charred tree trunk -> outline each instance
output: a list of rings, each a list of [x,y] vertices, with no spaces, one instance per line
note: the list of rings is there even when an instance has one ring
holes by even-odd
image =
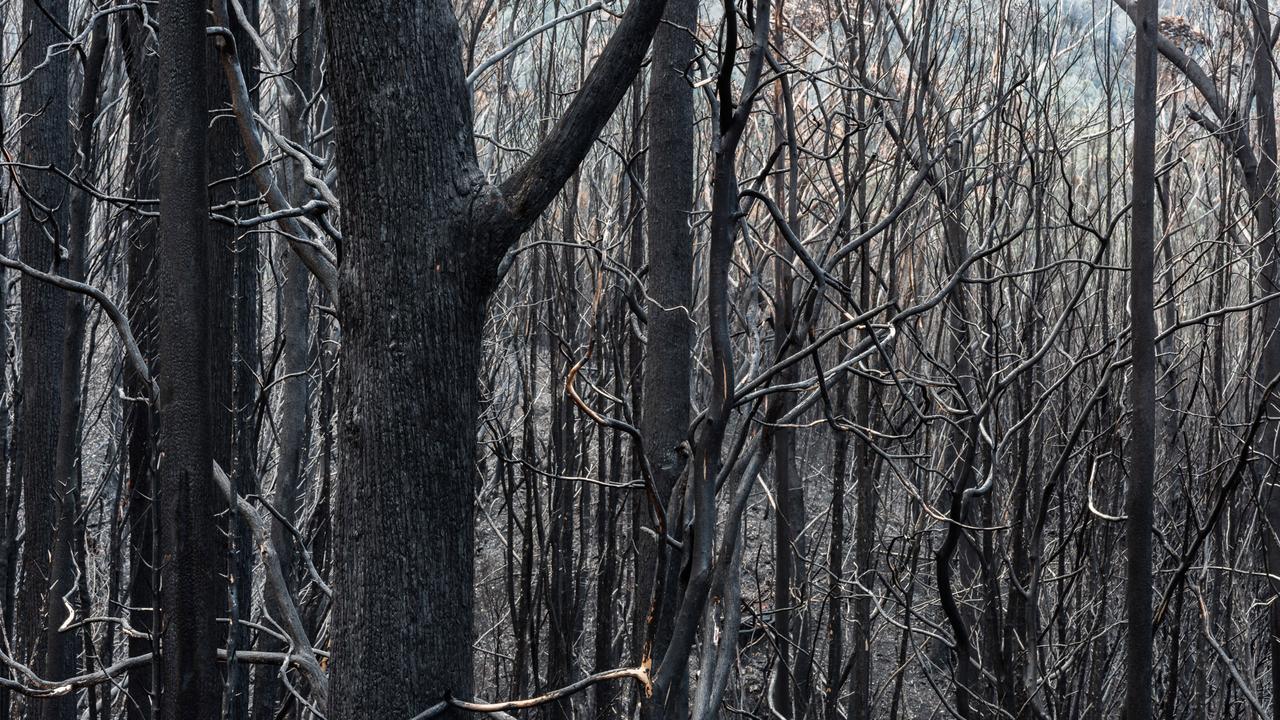
[[[1259,154],[1257,171],[1258,199],[1255,217],[1259,224],[1260,246],[1263,257],[1258,294],[1265,295],[1280,290],[1280,237],[1277,233],[1277,145],[1271,15],[1269,0],[1253,0],[1249,3],[1254,27],[1253,90],[1257,106]],[[1270,464],[1266,469],[1263,497],[1266,520],[1263,545],[1265,568],[1274,577],[1280,573],[1280,497],[1275,482],[1280,475],[1275,464],[1276,450],[1280,442],[1280,433],[1271,422],[1265,424],[1260,440]],[[1264,388],[1280,370],[1280,305],[1273,301],[1264,305],[1262,355],[1257,381]],[[1273,719],[1280,719],[1280,602],[1272,600],[1269,615]],[[1280,583],[1273,579],[1270,584],[1272,593],[1280,593]],[[1271,405],[1273,416],[1277,405],[1275,397],[1262,399]]]
[[[689,460],[688,431],[691,412],[691,379],[693,344],[693,234],[691,225],[694,193],[694,122],[693,91],[686,74],[695,53],[694,38],[686,29],[696,25],[698,6],[696,0],[670,0],[654,40],[653,64],[648,87],[648,148],[646,175],[645,218],[649,270],[646,284],[647,342],[643,358],[640,426],[658,500],[670,509],[679,504],[673,494]],[[635,538],[639,548],[634,605],[636,613],[655,625],[651,634],[639,627],[635,628],[637,646],[647,634],[652,637],[652,647],[641,647],[642,657],[662,659],[669,643],[677,600],[679,563],[659,562],[659,556],[672,550],[648,534]],[[637,510],[647,526],[653,524],[649,508]],[[669,533],[680,538],[683,529],[675,522],[669,524]],[[687,697],[687,680],[682,680],[676,694]],[[642,703],[651,714],[660,708],[656,703]],[[665,566],[666,578],[659,582],[654,574]]]
[[[258,233],[211,219],[208,223],[210,254],[211,393],[214,459],[227,471],[238,494],[245,496],[257,493],[255,411],[257,395],[258,317]],[[257,28],[245,28],[235,16],[230,21],[230,37],[220,37],[206,44],[207,95],[212,114],[208,129],[210,194],[209,203],[218,213],[233,219],[257,215],[254,199],[258,196],[244,152],[222,59],[223,44],[232,43],[256,106],[256,47],[249,35]],[[250,635],[244,622],[251,618],[254,558],[250,529],[235,512],[222,515],[226,526],[225,549],[229,582],[226,603],[228,617],[224,707],[227,720],[244,720],[248,717],[250,667],[236,659],[236,652],[248,649]],[[258,0],[242,0],[245,17],[252,23],[257,23]]]
[[[15,657],[33,662],[43,642],[58,503],[56,482],[52,482],[56,466],[66,294],[58,289],[29,277],[21,281],[22,330],[21,398],[16,421],[18,430],[13,471],[22,484],[25,531],[22,549],[22,577],[17,600],[18,634]],[[34,74],[23,83],[19,110],[27,119],[19,134],[19,160],[32,166],[70,167],[72,145],[69,118],[69,53],[58,53],[46,62],[46,47],[64,40],[61,29],[68,23],[68,2],[27,0],[22,3],[22,66]],[[26,264],[47,272],[62,272],[65,260],[60,250],[68,243],[69,215],[69,187],[61,178],[40,168],[20,175],[25,189],[19,227],[19,255]]]
[[[1155,447],[1155,321],[1153,303],[1155,228],[1154,208],[1157,108],[1156,104],[1157,62],[1155,42],[1158,20],[1157,0],[1139,0],[1135,73],[1132,190],[1130,307],[1132,319],[1131,437],[1129,445],[1130,480],[1126,502],[1127,514],[1126,531],[1128,556],[1126,570],[1127,664],[1125,710],[1126,720],[1150,720],[1153,716],[1152,677],[1153,669],[1152,548]]]
[[[49,679],[64,679],[75,675],[78,647],[75,633],[63,627],[70,622],[73,595],[78,589],[75,557],[83,553],[75,548],[82,538],[77,531],[77,517],[79,513],[79,458],[83,364],[82,358],[87,310],[84,299],[77,295],[65,300],[65,324],[61,376],[61,401],[54,481],[57,489],[57,520],[53,555],[44,674]],[[106,20],[103,16],[92,28],[87,52],[84,57],[83,75],[77,109],[78,135],[76,149],[77,175],[91,181],[96,160],[94,137],[98,98],[107,43]],[[89,242],[91,199],[87,191],[75,190],[72,196],[65,275],[72,280],[83,281]],[[69,694],[43,703],[43,717],[47,720],[76,720],[78,693]]]
[[[157,598],[155,550],[158,527],[155,508],[154,453],[155,412],[146,400],[149,390],[135,368],[124,363],[123,442],[127,468],[129,548],[128,622],[139,633],[128,638],[129,655],[156,653],[160,647],[149,636],[155,626],[153,609]],[[154,101],[158,84],[157,64],[148,52],[148,35],[138,14],[120,15],[118,27],[128,84],[128,121],[130,142],[127,149],[126,168],[129,185],[138,197],[156,196],[155,119]],[[156,220],[143,216],[134,217],[126,236],[126,312],[144,357],[156,372],[162,370],[156,361]],[[149,720],[153,715],[153,692],[158,691],[157,661],[134,668],[128,673],[125,707],[127,720]]]
[[[343,246],[339,292],[344,336],[339,388],[343,491],[337,494],[335,533],[332,718],[413,716],[448,696],[469,697],[472,691],[472,588],[474,547],[475,441],[483,320],[500,259],[567,182],[634,78],[662,12],[662,0],[633,3],[568,110],[526,164],[500,186],[488,184],[476,163],[469,91],[463,69],[460,31],[450,3],[439,0],[333,0],[326,7],[345,236],[358,239]]]
[[[215,655],[224,634],[216,622],[225,587],[220,580],[220,567],[210,559],[218,556],[218,526],[211,510],[216,504],[212,477],[213,445],[210,399],[210,249],[208,245],[208,210],[205,72],[206,4],[198,0],[171,0],[160,5],[160,68],[158,97],[160,228],[157,260],[159,287],[160,436],[158,469],[161,516],[161,661],[163,680],[160,717],[164,720],[213,720],[219,718],[223,692]]]

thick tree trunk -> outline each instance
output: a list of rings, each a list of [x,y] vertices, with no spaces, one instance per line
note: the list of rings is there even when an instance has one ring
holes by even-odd
[[[346,254],[342,277],[344,346],[339,378],[343,489],[336,500],[335,585],[341,589],[334,606],[334,695],[330,718],[412,717],[446,695],[471,696],[471,631],[474,486],[474,431],[479,395],[475,382],[460,381],[479,365],[484,300],[472,290],[437,275],[428,290],[421,284],[433,274],[439,248],[405,242],[402,248],[419,247],[427,252],[401,254],[398,261],[380,265],[367,253],[353,248]],[[343,231],[358,237],[374,237],[373,229],[347,224]],[[451,237],[439,224],[423,235]]]
[[[469,697],[472,687],[472,621],[477,385],[485,307],[502,256],[566,183],[633,80],[662,12],[662,0],[634,2],[566,113],[523,167],[499,187],[487,184],[475,161],[470,93],[462,67],[462,42],[451,4],[445,0],[332,0],[324,13],[328,31],[344,235],[339,291],[344,354],[338,383],[342,490],[335,496],[335,551],[331,719],[414,716],[448,696]]]
[[[163,683],[160,717],[164,720],[212,720],[219,718],[223,688],[215,654],[225,633],[216,624],[225,589],[218,564],[218,528],[211,508],[217,506],[211,474],[213,455],[210,398],[209,266],[205,70],[206,18],[205,3],[198,0],[168,0],[159,7],[160,32],[159,129],[160,248],[158,253],[160,393],[159,496],[161,511],[161,639]]]
[[[475,436],[478,407],[477,373],[488,284],[466,256],[472,239],[462,217],[480,182],[472,145],[469,95],[462,71],[460,38],[450,5],[442,0],[423,2],[332,2],[325,13],[332,55],[344,237],[339,291],[343,337],[338,393],[340,491],[334,495],[334,572],[332,720],[368,717],[412,717],[447,696],[472,696],[472,582]]]
[[[14,473],[22,483],[25,531],[22,549],[22,581],[19,587],[16,657],[31,663],[42,644],[57,510],[56,489],[54,481],[60,400],[60,376],[65,324],[65,291],[26,277],[21,282],[22,330],[21,399],[17,415],[18,432]],[[28,120],[22,125],[19,141],[19,161],[37,166],[51,165],[65,170],[70,165],[71,149],[68,95],[69,53],[58,53],[45,62],[46,47],[64,40],[61,29],[68,23],[68,2],[25,0],[22,5],[22,65],[35,73],[22,85],[20,111]],[[60,272],[64,261],[58,249],[66,246],[69,219],[68,184],[54,174],[40,169],[22,173],[21,180],[26,190],[19,228],[19,253],[24,263],[44,271]]]

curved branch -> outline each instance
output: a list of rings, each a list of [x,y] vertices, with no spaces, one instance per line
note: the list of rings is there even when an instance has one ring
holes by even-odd
[[[118,331],[130,365],[149,390],[150,400],[154,401],[159,395],[158,386],[152,376],[125,314],[99,289],[86,283],[80,282],[58,275],[37,270],[19,260],[0,254],[0,265],[16,270],[33,278],[66,290],[89,296],[102,308]]]
[[[567,110],[530,158],[499,186],[506,212],[496,213],[500,232],[492,234],[488,254],[495,267],[509,245],[534,222],[576,170],[640,70],[645,55],[662,16],[666,0],[635,0],[628,8],[601,55]]]
[[[567,686],[531,698],[491,703],[461,700],[451,697],[437,703],[410,720],[426,720],[440,716],[450,707],[474,713],[503,713],[509,710],[527,709],[565,698],[601,682],[619,679],[631,678],[641,685],[647,698],[653,692],[648,666],[632,668],[621,668],[593,674]]]
[[[293,209],[279,187],[269,163],[265,162],[266,153],[255,129],[249,92],[234,44],[234,39],[226,29],[231,25],[226,0],[215,2],[217,20],[223,27],[209,29],[217,36],[223,68],[230,92],[235,117],[249,165],[254,168],[253,177],[270,210],[277,215],[283,234],[304,264],[333,298],[338,298],[336,261],[327,250],[315,243],[302,240],[310,235],[296,218],[287,213]]]
[[[466,81],[469,86],[474,86],[478,79],[488,70],[515,52],[526,43],[540,34],[556,26],[581,15],[598,10],[604,7],[602,0],[597,0],[588,5],[561,15],[537,26],[522,34],[501,50],[488,58],[468,74]]]

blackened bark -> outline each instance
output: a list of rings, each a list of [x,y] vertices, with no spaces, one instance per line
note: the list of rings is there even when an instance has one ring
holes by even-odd
[[[160,426],[159,469],[161,520],[161,638],[163,685],[160,717],[166,720],[212,720],[220,716],[222,686],[215,655],[223,634],[216,621],[224,591],[218,564],[208,561],[218,554],[218,529],[211,508],[217,505],[211,474],[213,439],[211,434],[208,209],[206,146],[205,3],[198,0],[170,0],[160,5],[160,72],[157,99],[160,138],[159,147],[160,245],[157,260],[159,287]]]
[[[1253,0],[1249,3],[1254,27],[1254,76],[1253,89],[1257,105],[1259,154],[1257,172],[1258,199],[1255,214],[1263,257],[1262,270],[1259,274],[1258,293],[1264,295],[1280,290],[1280,242],[1276,213],[1277,145],[1271,14],[1269,0]],[[1263,533],[1264,561],[1268,573],[1273,577],[1280,573],[1280,542],[1276,538],[1276,528],[1280,528],[1280,494],[1276,487],[1277,470],[1273,461],[1267,467],[1263,496],[1267,528]],[[1280,306],[1271,302],[1264,305],[1262,357],[1256,379],[1259,387],[1265,387],[1280,370]],[[1272,601],[1269,614],[1270,632],[1271,677],[1273,688],[1280,689],[1280,603]],[[1259,443],[1273,459],[1280,435],[1273,423],[1265,423]],[[1272,717],[1280,720],[1280,691],[1272,691]],[[1280,582],[1271,580],[1271,593],[1280,593]],[[1274,406],[1274,398],[1263,399]]]
[[[958,455],[955,465],[955,477],[950,486],[949,522],[944,539],[935,556],[935,571],[941,608],[954,636],[955,713],[965,720],[972,717],[971,704],[978,696],[976,692],[976,676],[973,658],[973,645],[968,626],[956,597],[951,563],[963,538],[962,525],[966,519],[967,490],[971,487],[979,435],[980,417],[974,416],[967,424],[966,452]]]
[[[827,561],[833,587],[829,590],[827,617],[828,656],[826,667],[827,678],[824,688],[824,717],[828,720],[840,720],[840,699],[843,682],[844,646],[845,639],[843,589],[840,585],[844,580],[845,520],[845,497],[848,466],[849,431],[837,430],[832,462],[832,476],[833,480],[830,541]],[[842,381],[836,391],[835,409],[840,416],[846,415],[848,407],[848,381]],[[856,713],[859,698],[851,701]],[[861,638],[855,635],[854,642],[861,643]]]
[[[273,504],[285,519],[296,524],[301,510],[308,441],[308,412],[313,382],[309,369],[313,359],[309,315],[309,272],[299,257],[282,241],[278,246],[277,265],[281,280],[278,298],[280,339],[283,344],[279,394],[279,415],[276,425],[279,442],[278,458],[273,485]],[[293,71],[291,80],[297,93],[286,96],[283,109],[285,135],[306,147],[309,143],[309,126],[305,101],[313,92],[313,75],[319,27],[315,0],[303,0],[299,5],[297,27],[285,24],[279,28],[283,46],[292,38]],[[266,720],[275,716],[283,692],[277,667],[259,665],[254,668],[253,717]],[[273,522],[272,534],[286,580],[296,598],[293,538],[279,522]],[[307,192],[300,169],[293,163],[283,175],[286,195],[295,206],[303,204]],[[262,636],[261,649],[282,652],[287,648],[281,640],[272,636]],[[285,18],[279,16],[276,23],[284,23]]]
[[[254,417],[258,388],[255,374],[258,369],[258,233],[220,222],[208,221],[210,255],[211,397],[214,459],[228,472],[239,496],[257,493]],[[243,147],[221,54],[226,37],[206,44],[207,93],[212,114],[207,132],[211,205],[222,215],[235,218],[255,216],[257,191]],[[225,539],[228,577],[227,616],[230,620],[226,643],[230,657],[226,665],[225,713],[228,720],[244,720],[248,715],[250,668],[233,657],[237,651],[248,649],[249,631],[242,621],[250,620],[254,558],[250,529],[234,511],[222,515],[227,528]],[[234,47],[251,93],[250,103],[256,105],[256,48],[248,32],[234,15],[229,18]],[[249,22],[256,22],[258,6],[256,0],[243,0],[242,5]]]
[[[1130,308],[1132,315],[1133,372],[1130,389],[1130,403],[1129,484],[1126,501],[1127,566],[1126,573],[1127,661],[1125,711],[1126,720],[1150,720],[1153,716],[1152,542],[1155,447],[1155,322],[1153,305],[1155,156],[1157,108],[1157,60],[1155,42],[1158,20],[1157,0],[1139,0],[1136,35],[1132,187]]]
[[[0,487],[4,487],[4,493],[0,497],[0,597],[6,599],[0,611],[0,626],[8,637],[13,638],[17,555],[18,510],[21,493],[20,479],[9,474],[10,460],[10,408],[0,405]],[[7,320],[0,316],[0,357],[8,362],[11,333]],[[0,314],[7,314],[9,295],[6,273],[0,271]],[[10,691],[6,688],[0,689],[0,720],[10,720]],[[0,373],[0,399],[9,394],[8,373]],[[10,233],[0,228],[0,246],[8,253]],[[0,670],[0,677],[9,678],[12,671],[7,667]]]
[[[694,155],[693,142],[693,90],[686,74],[695,52],[692,30],[697,20],[697,0],[671,0],[654,38],[653,63],[648,89],[651,112],[648,117],[649,143],[645,208],[649,269],[646,288],[648,340],[644,354],[641,429],[658,499],[668,507],[673,507],[673,491],[689,460],[688,429],[691,412],[691,376],[693,348],[692,227]],[[635,538],[640,554],[634,604],[638,613],[653,614],[647,621],[655,624],[652,647],[643,649],[650,658],[662,658],[669,644],[677,601],[679,563],[658,563],[658,555],[672,550],[647,535]],[[654,576],[659,566],[667,568],[667,577],[659,583]],[[669,532],[678,538],[683,534],[678,522],[670,524]],[[661,710],[657,703],[644,703],[647,712]],[[683,681],[677,695],[688,695]],[[660,597],[652,597],[656,588],[661,591]]]
[[[526,165],[499,189],[486,183],[475,160],[469,91],[463,70],[460,31],[450,3],[440,0],[335,0],[326,7],[345,235],[353,240],[345,244],[339,284],[344,337],[339,389],[343,491],[337,495],[335,527],[334,686],[329,718],[413,716],[447,695],[470,696],[473,683],[471,667],[475,428],[478,409],[477,379],[485,305],[501,256],[542,211],[574,171],[635,76],[662,10],[662,0],[634,2],[568,111]]]
[[[56,489],[50,480],[55,470],[66,297],[63,291],[25,276],[21,283],[22,326],[21,399],[16,422],[19,430],[14,471],[22,484],[25,535],[22,550],[22,582],[19,588],[17,657],[32,659],[42,641],[57,509]],[[71,150],[68,94],[69,54],[60,52],[22,85],[20,112],[28,118],[19,135],[19,160],[34,165],[53,165],[64,170],[70,166]],[[58,250],[67,244],[69,216],[68,185],[54,174],[40,169],[22,173],[21,180],[26,190],[19,228],[19,251],[22,261],[40,270],[60,272],[65,259]],[[46,47],[64,40],[59,28],[67,26],[68,4],[63,0],[50,2],[24,1],[22,5],[23,33],[22,66],[32,70],[45,61]]]
[[[790,393],[778,392],[767,400],[766,423],[775,426],[772,434],[776,507],[774,533],[774,609],[772,624],[778,636],[778,664],[771,679],[772,709],[786,716],[805,714],[811,658],[805,650],[800,628],[804,613],[797,614],[791,609],[801,605],[802,559],[806,555],[802,531],[805,525],[804,487],[797,475],[795,465],[795,433],[793,428],[776,423],[794,402]],[[779,202],[786,197],[787,223],[798,232],[798,188],[799,148],[796,140],[794,108],[789,80],[784,76],[777,87],[775,114],[775,136],[788,147],[788,172],[774,175],[774,193]],[[791,337],[795,318],[793,290],[794,278],[791,267],[795,254],[780,227],[775,230],[774,246],[777,258],[774,264],[773,351],[775,359],[781,359],[794,349]],[[792,364],[779,373],[778,383],[785,386],[798,381],[798,366]],[[783,42],[780,22],[774,22],[774,43]]]
[[[460,220],[480,183],[470,136],[471,118],[456,21],[447,2],[330,2],[326,14],[332,56],[344,235],[360,241],[344,243],[339,282],[343,337],[338,394],[341,492],[335,494],[334,553],[333,679],[330,718],[411,717],[449,694],[468,698],[472,687],[471,629],[474,484],[474,427],[478,405],[475,371],[479,364],[484,300],[483,283],[466,265],[467,234]]]
[[[769,29],[770,0],[763,0],[755,6],[754,46],[748,62],[741,104],[735,102],[733,76],[738,50],[738,22],[733,0],[726,0],[725,44],[716,81],[717,107],[715,149],[712,166],[711,229],[707,266],[707,308],[709,325],[711,390],[706,413],[694,449],[688,495],[692,500],[692,514],[683,543],[682,596],[673,623],[670,645],[656,665],[650,713],[664,713],[663,717],[685,717],[689,713],[687,693],[683,689],[689,669],[688,663],[711,588],[716,524],[715,485],[723,464],[723,447],[735,386],[735,370],[730,324],[729,276],[736,238],[739,190],[736,166],[738,145],[748,121],[760,76]],[[719,704],[713,698],[698,710],[705,713]],[[733,633],[734,622],[725,625]],[[714,689],[708,699],[720,692]]]
[[[61,374],[61,397],[54,480],[57,494],[57,520],[53,553],[44,673],[47,678],[60,680],[73,676],[76,670],[77,640],[75,633],[62,627],[70,621],[73,595],[78,589],[75,557],[83,555],[82,536],[75,521],[79,511],[79,457],[83,367],[82,358],[87,311],[84,297],[75,294],[65,299],[65,330]],[[96,159],[94,138],[98,98],[107,43],[106,15],[94,24],[84,58],[83,75],[77,109],[76,173],[83,178],[91,178]],[[65,274],[70,280],[83,281],[89,241],[91,198],[87,192],[75,190],[72,197]],[[70,693],[42,704],[43,717],[47,720],[76,720],[78,693]],[[80,597],[75,602],[82,605],[86,598]]]
[[[148,635],[153,628],[156,593],[155,537],[158,530],[154,500],[153,451],[154,411],[145,399],[150,391],[136,369],[128,362],[124,363],[124,442],[127,464],[129,555],[129,623],[139,634],[129,636],[128,652],[135,656],[155,652],[159,647]],[[159,79],[154,55],[149,55],[149,37],[138,14],[119,15],[118,28],[128,81],[129,142],[125,168],[132,191],[138,197],[155,197],[156,188],[154,100]],[[135,216],[126,236],[126,312],[141,352],[156,373],[162,370],[156,361],[156,220],[143,216]],[[153,716],[153,692],[157,687],[155,662],[129,670],[127,678],[126,717],[130,720],[147,720]]]
[[[548,669],[546,683],[549,688],[563,687],[573,681],[573,657],[580,619],[577,609],[575,546],[574,531],[577,517],[578,483],[553,480],[550,487],[550,508],[548,624]],[[569,369],[561,348],[577,348],[576,269],[573,257],[561,257],[558,253],[548,252],[545,257],[547,287],[557,289],[564,312],[549,314],[547,352],[553,387],[561,387]],[[562,476],[578,475],[578,442],[574,408],[563,393],[557,393],[552,400],[549,446],[553,472]],[[562,220],[561,239],[567,243],[575,242],[579,177],[575,175],[565,191],[566,205]],[[549,720],[568,720],[572,714],[572,697],[548,705],[545,712]]]
[[[0,611],[0,630],[8,637],[13,637],[15,595],[13,591],[16,578],[15,562],[18,526],[17,515],[21,493],[20,478],[10,475],[9,408],[0,402],[0,598],[4,599]],[[0,361],[9,362],[10,329],[7,320],[9,295],[6,271],[0,268]],[[9,720],[11,709],[10,690],[0,687],[0,720]],[[10,234],[5,227],[0,227],[0,247],[6,255],[10,253],[9,244]],[[0,373],[0,399],[9,395],[8,373]],[[0,115],[6,111],[8,105],[6,93],[0,92]],[[0,678],[11,679],[12,672],[9,667],[0,668]],[[4,54],[6,46],[5,39],[0,36],[0,55]],[[4,142],[6,131],[0,127],[0,142]]]
[[[616,619],[615,598],[619,591],[618,535],[613,530],[619,518],[620,497],[616,488],[601,488],[597,494],[596,517],[597,558],[598,576],[595,607],[596,612],[594,657],[596,669],[617,667],[618,651],[615,635]],[[623,482],[623,445],[628,439],[619,431],[608,432],[601,424],[598,437],[598,467],[607,468],[609,481],[616,484]],[[592,694],[594,717],[600,719],[616,717],[616,700],[621,694],[617,688],[608,688],[603,683],[595,686]],[[623,384],[620,361],[616,366],[614,390],[621,396]],[[606,458],[606,436],[609,450]]]
[[[851,678],[850,717],[856,720],[868,720],[874,716],[874,697],[872,693],[874,658],[872,651],[872,589],[876,581],[875,542],[878,496],[876,465],[871,456],[871,448],[866,436],[854,439],[854,466],[857,503],[854,536],[854,555],[859,585],[855,589],[856,595],[853,605],[854,639],[855,646],[852,659]],[[855,423],[862,428],[872,428],[871,382],[861,375],[857,380],[855,403]],[[868,249],[864,246],[859,257],[861,308],[868,308],[872,297],[872,274]],[[859,188],[860,205],[865,207],[864,188]]]

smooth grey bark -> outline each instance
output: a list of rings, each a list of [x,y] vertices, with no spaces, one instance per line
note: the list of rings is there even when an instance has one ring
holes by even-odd
[[[212,477],[213,445],[211,409],[208,210],[206,61],[206,4],[198,0],[168,0],[159,6],[159,82],[158,86],[160,231],[157,258],[159,297],[159,498],[161,511],[160,608],[162,688],[159,717],[163,720],[213,720],[220,717],[222,684],[215,654],[225,633],[216,623],[225,590],[218,563],[209,561],[219,555],[218,525],[210,509],[218,505]]]
[[[339,283],[344,355],[339,372],[340,492],[335,492],[335,551],[331,719],[413,716],[448,695],[468,698],[472,689],[472,607],[475,431],[478,411],[478,371],[486,300],[494,288],[499,261],[572,175],[635,77],[663,8],[662,0],[634,1],[571,106],[523,166],[499,186],[488,183],[477,166],[460,31],[450,3],[440,0],[333,0],[324,7],[330,56],[344,234]]]

